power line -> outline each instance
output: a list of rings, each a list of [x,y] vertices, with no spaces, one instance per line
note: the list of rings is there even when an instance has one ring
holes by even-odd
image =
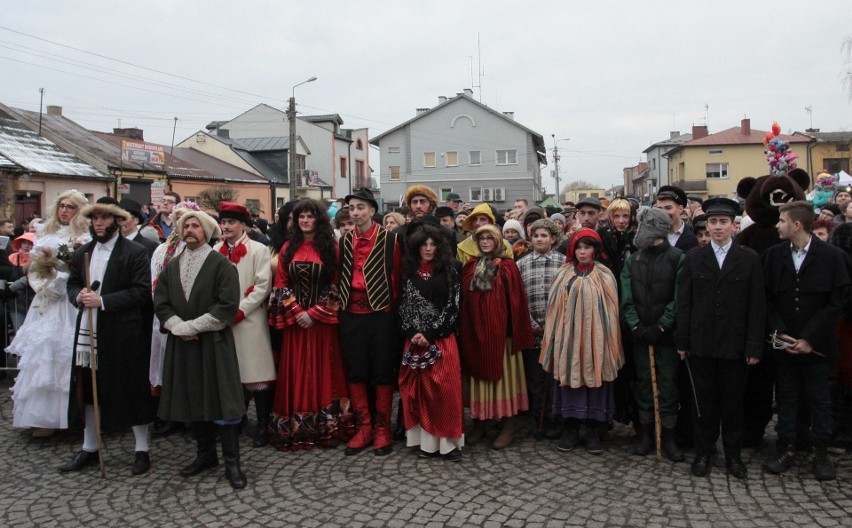
[[[160,74],[199,84],[211,86],[232,92],[270,100],[275,100],[285,102],[284,100],[274,98],[241,90],[234,89],[219,85],[190,78],[185,76],[174,74],[112,57],[75,47],[9,28],[4,26],[0,26],[0,30],[2,30],[72,50],[123,64],[133,67]]]

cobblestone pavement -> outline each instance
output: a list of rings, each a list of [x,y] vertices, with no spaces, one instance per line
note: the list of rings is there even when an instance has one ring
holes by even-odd
[[[194,456],[194,443],[188,434],[152,440],[152,469],[147,475],[131,478],[129,466],[133,458],[132,432],[106,436],[106,481],[99,478],[96,468],[65,476],[55,470],[81,446],[81,432],[66,432],[45,440],[33,440],[28,432],[10,427],[11,405],[8,379],[0,383],[0,465],[4,470],[0,485],[0,523],[4,526],[120,526],[124,527],[181,526],[535,526],[751,527],[852,526],[852,455],[834,455],[840,477],[834,482],[818,483],[811,476],[809,459],[804,459],[784,476],[763,475],[759,466],[769,449],[768,440],[763,451],[743,453],[751,476],[746,483],[727,477],[719,459],[709,478],[692,478],[688,463],[675,464],[630,455],[631,430],[617,425],[602,456],[592,456],[580,449],[566,454],[555,451],[555,441],[535,440],[525,431],[508,450],[495,451],[483,445],[465,449],[463,462],[454,464],[435,459],[421,459],[398,443],[392,455],[379,458],[367,452],[348,458],[341,449],[280,454],[272,448],[252,449],[248,436],[243,437],[242,462],[250,484],[242,492],[230,489],[221,467],[188,480],[178,476],[178,470]]]

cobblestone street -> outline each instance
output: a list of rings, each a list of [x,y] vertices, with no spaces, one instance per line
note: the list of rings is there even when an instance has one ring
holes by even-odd
[[[766,440],[762,452],[743,452],[750,474],[747,484],[727,477],[720,457],[709,478],[692,478],[688,463],[675,464],[630,455],[631,430],[617,425],[602,456],[589,455],[581,449],[566,454],[555,451],[556,441],[536,441],[526,430],[509,449],[497,452],[484,445],[464,449],[465,459],[459,464],[420,458],[397,443],[393,454],[379,459],[368,452],[345,458],[342,449],[280,454],[272,448],[252,449],[249,436],[243,435],[242,462],[250,484],[244,491],[231,490],[221,467],[188,480],[176,474],[194,455],[194,443],[188,433],[151,441],[152,471],[141,477],[129,476],[133,455],[133,433],[106,436],[106,480],[101,480],[95,467],[76,474],[61,474],[55,469],[81,446],[80,432],[66,432],[45,440],[33,440],[28,432],[10,427],[11,403],[8,378],[0,384],[2,462],[5,476],[0,487],[0,524],[7,526],[141,526],[546,526],[749,527],[852,526],[852,456],[834,454],[839,480],[818,484],[811,475],[809,457],[781,477],[761,474],[760,464],[771,446]]]

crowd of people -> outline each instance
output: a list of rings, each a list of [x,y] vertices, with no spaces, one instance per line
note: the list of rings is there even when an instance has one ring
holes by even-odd
[[[684,449],[694,449],[691,474],[701,477],[711,471],[720,433],[727,472],[738,479],[748,476],[740,449],[759,446],[776,405],[778,449],[762,463],[765,473],[783,473],[801,450],[813,451],[813,473],[819,481],[836,478],[827,449],[833,444],[852,446],[852,222],[815,213],[811,203],[791,200],[777,208],[776,240],[758,253],[737,234],[749,228],[740,205],[731,199],[689,197],[679,187],[663,186],[650,207],[622,197],[604,203],[592,196],[559,208],[539,208],[520,198],[502,215],[488,202],[470,207],[452,192],[442,201],[428,185],[413,185],[405,191],[402,210],[382,213],[370,189],[360,189],[330,205],[307,197],[284,204],[269,225],[239,203],[221,202],[214,216],[168,191],[155,215],[134,201],[103,198],[92,204],[78,190],[61,193],[36,232],[17,237],[6,263],[0,261],[7,296],[26,289],[33,298],[6,351],[20,358],[13,391],[13,424],[45,437],[58,429],[83,426],[83,446],[59,471],[72,472],[103,463],[103,434],[131,428],[136,439],[132,475],[149,472],[152,423],[158,435],[188,425],[196,442],[196,456],[179,473],[188,478],[219,466],[219,443],[229,484],[238,490],[248,483],[240,462],[240,437],[252,399],[257,417],[251,444],[289,451],[345,446],[345,456],[391,454],[396,440],[424,456],[458,463],[466,446],[489,442],[492,449],[509,449],[518,433],[518,420],[528,419],[539,438],[557,440],[557,450],[603,453],[614,423],[632,424],[637,436],[631,452],[640,457],[655,452],[676,463],[685,459]],[[395,391],[399,392],[398,415],[392,412]],[[464,408],[469,409],[470,427],[465,433]]]

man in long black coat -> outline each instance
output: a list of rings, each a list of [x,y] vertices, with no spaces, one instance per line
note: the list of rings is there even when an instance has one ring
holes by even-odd
[[[802,200],[781,205],[778,230],[783,242],[765,251],[763,262],[766,285],[768,329],[776,346],[775,361],[778,450],[762,465],[765,471],[775,474],[783,473],[794,463],[796,434],[797,403],[799,391],[805,390],[810,404],[813,442],[816,455],[813,461],[813,472],[817,480],[833,480],[837,474],[826,452],[832,433],[832,421],[829,379],[838,351],[835,326],[841,313],[843,298],[851,283],[843,251],[821,241],[810,233],[814,217],[811,204]]]
[[[133,475],[143,474],[151,468],[148,450],[148,427],[154,417],[147,372],[151,354],[145,334],[150,332],[150,319],[145,316],[151,311],[150,263],[145,248],[122,237],[119,232],[119,220],[127,218],[127,213],[108,197],[80,211],[92,221],[91,230],[94,240],[75,252],[67,285],[68,299],[80,309],[77,320],[78,333],[73,348],[74,357],[69,404],[69,422],[84,417],[84,441],[82,449],[66,464],[60,467],[61,472],[75,471],[96,463],[98,458],[95,428],[89,351],[92,338],[96,349],[97,387],[102,430],[113,430],[132,427],[136,441],[136,454],[132,470]],[[85,260],[86,253],[90,256],[90,280],[101,285],[93,291],[88,288]],[[90,336],[88,310],[93,310],[95,336]]]
[[[681,357],[690,361],[698,404],[694,418],[695,458],[692,467],[694,476],[706,476],[710,471],[721,424],[724,453],[729,474],[737,478],[745,478],[748,473],[740,455],[743,435],[743,399],[749,365],[756,364],[762,357],[766,306],[760,257],[753,250],[736,245],[732,239],[735,228],[733,223],[738,207],[735,201],[725,198],[712,198],[702,203],[712,243],[688,252],[679,282],[678,299],[677,348]]]

